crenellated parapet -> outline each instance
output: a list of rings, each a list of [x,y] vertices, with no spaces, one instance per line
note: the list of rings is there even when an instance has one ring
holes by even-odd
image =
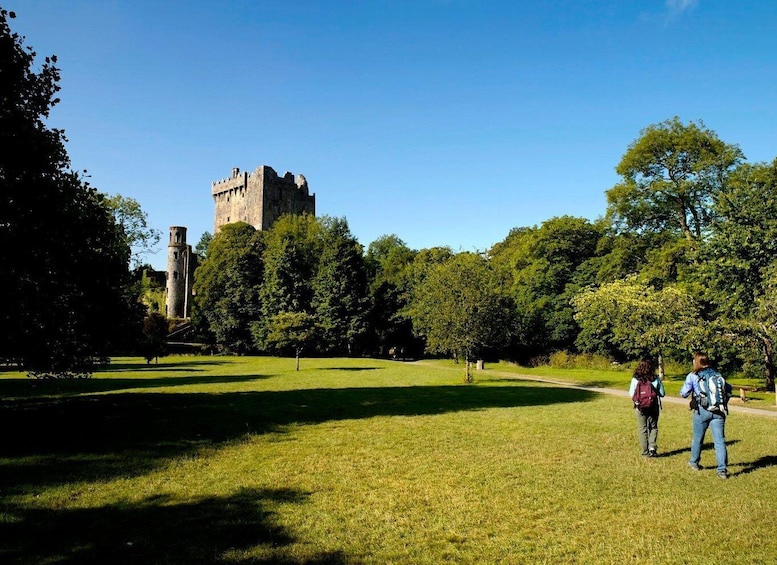
[[[226,223],[246,222],[261,230],[267,230],[281,215],[308,213],[315,216],[315,195],[310,195],[307,181],[301,173],[295,177],[293,173],[287,172],[280,177],[272,167],[263,165],[257,168],[253,173],[241,172],[239,168],[233,168],[230,177],[213,182],[211,191],[215,206],[215,218],[214,227],[216,232]]]

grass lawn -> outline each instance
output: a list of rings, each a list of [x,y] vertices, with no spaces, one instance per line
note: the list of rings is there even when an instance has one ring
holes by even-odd
[[[690,416],[686,407],[667,404],[660,418],[659,458],[646,460],[639,456],[634,415],[626,398],[508,378],[509,368],[493,365],[475,373],[475,384],[462,384],[463,369],[446,362],[429,365],[366,359],[304,359],[298,373],[291,358],[169,357],[152,366],[138,359],[120,359],[88,381],[35,382],[18,373],[0,373],[0,563],[279,563],[283,564],[472,563],[772,563],[777,552],[773,522],[777,506],[771,487],[777,483],[777,421],[772,417],[736,413],[727,422],[731,480],[717,479],[711,444],[702,453],[702,472],[689,470]]]

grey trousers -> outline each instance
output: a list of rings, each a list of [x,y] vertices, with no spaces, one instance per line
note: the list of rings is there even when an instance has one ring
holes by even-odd
[[[656,452],[657,450],[659,407],[655,406],[654,408],[645,411],[644,413],[637,409],[634,409],[637,421],[637,433],[642,456],[648,456],[651,451]]]

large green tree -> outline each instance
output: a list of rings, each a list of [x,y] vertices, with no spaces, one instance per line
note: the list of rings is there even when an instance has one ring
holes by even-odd
[[[433,353],[462,355],[466,362],[466,380],[471,382],[470,361],[492,350],[498,349],[510,341],[512,307],[496,277],[485,258],[476,253],[459,253],[448,260],[432,267],[423,281],[415,288],[409,309],[412,319],[414,330],[425,338],[427,350]]]
[[[406,243],[394,234],[379,237],[368,246],[365,258],[368,271],[370,303],[370,309],[368,314],[370,343],[373,352],[380,355],[386,355],[392,349],[404,351],[406,355],[412,355],[417,346],[417,341],[413,334],[412,324],[405,311],[409,302],[408,269],[417,253],[408,247]]]
[[[772,163],[742,164],[730,177],[726,194],[715,203],[716,221],[712,224],[710,236],[702,243],[699,263],[693,274],[693,279],[701,297],[708,305],[711,314],[723,327],[722,332],[725,337],[738,336],[738,355],[746,367],[760,366],[768,387],[773,390],[775,381],[774,341],[777,318],[774,314],[775,292],[775,275],[777,268],[777,158]],[[756,347],[746,347],[750,342]]]
[[[221,351],[242,354],[254,351],[254,346],[250,326],[260,318],[260,291],[262,283],[264,242],[262,233],[245,222],[224,225],[210,243],[208,255],[195,272],[194,297],[198,318],[204,321],[216,345]]]
[[[319,339],[319,350],[329,354],[353,354],[364,343],[368,302],[366,269],[362,247],[350,232],[347,222],[344,218],[323,218],[322,248],[316,273],[313,282],[313,294],[311,304],[317,324]]]
[[[265,231],[266,248],[263,254],[265,269],[261,289],[261,314],[251,330],[256,344],[261,349],[271,348],[272,344],[267,338],[271,329],[270,324],[280,313],[302,313],[313,315],[312,301],[314,292],[313,281],[318,269],[319,262],[322,252],[322,225],[315,217],[308,214],[300,215],[285,215],[278,219],[270,230]]]
[[[573,349],[578,330],[569,301],[579,289],[596,281],[599,265],[597,260],[600,240],[604,233],[604,225],[581,218],[562,216],[545,221],[538,227],[513,229],[505,240],[494,246],[489,253],[492,264],[515,303],[515,317],[517,325],[517,342],[513,352],[521,361],[559,349]]]
[[[142,311],[135,308],[135,298],[129,291],[129,248],[102,195],[83,180],[82,176],[71,169],[65,146],[64,131],[46,126],[50,111],[57,102],[60,75],[54,55],[45,59],[38,71],[34,70],[36,52],[23,45],[23,38],[11,31],[7,20],[14,14],[0,8],[0,148],[0,256],[3,267],[2,292],[7,302],[0,315],[0,356],[16,361],[33,374],[56,376],[75,376],[88,375],[96,358],[107,355],[128,341],[127,331],[140,331]]]
[[[723,143],[713,131],[706,128],[702,122],[684,124],[676,117],[644,128],[638,139],[632,143],[616,168],[623,181],[607,191],[608,217],[621,229],[640,231],[675,231],[690,240],[698,240],[709,226],[712,219],[714,202],[725,189],[728,174],[744,159],[739,147]]]

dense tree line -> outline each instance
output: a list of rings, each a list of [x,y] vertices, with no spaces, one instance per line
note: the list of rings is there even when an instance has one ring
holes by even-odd
[[[606,192],[608,207],[597,221],[569,216],[551,218],[538,226],[513,228],[505,239],[483,253],[455,253],[447,248],[412,250],[396,235],[381,236],[363,251],[342,218],[285,217],[268,232],[257,232],[247,225],[230,225],[212,238],[205,261],[196,275],[197,305],[216,345],[224,351],[327,354],[416,355],[425,352],[468,359],[490,357],[532,362],[559,350],[597,352],[619,361],[649,354],[679,359],[698,346],[710,350],[726,367],[761,373],[773,387],[774,372],[772,355],[777,307],[777,162],[748,164],[738,146],[723,142],[701,122],[684,123],[675,118],[646,127],[628,148],[616,170],[622,179]]]

